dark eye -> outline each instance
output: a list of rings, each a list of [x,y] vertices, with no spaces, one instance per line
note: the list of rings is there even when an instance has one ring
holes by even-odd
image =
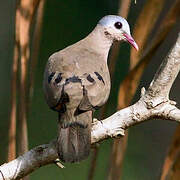
[[[122,25],[122,23],[121,22],[117,22],[113,25],[118,29],[121,29]]]

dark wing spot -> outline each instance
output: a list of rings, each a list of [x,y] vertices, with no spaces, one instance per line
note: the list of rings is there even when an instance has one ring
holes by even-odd
[[[83,113],[87,111],[88,110],[82,110],[78,108],[80,107],[77,107],[74,113],[74,116],[76,116]]]
[[[94,109],[97,110],[101,107],[99,106],[93,106]]]
[[[56,78],[55,81],[57,85],[62,79],[62,75],[61,77],[62,73],[59,73]]]
[[[92,83],[92,82],[96,81],[91,77],[90,73],[87,77],[87,80]]]
[[[88,93],[86,89],[85,90],[85,86],[83,86],[83,98],[82,98],[80,103],[78,107],[76,109],[74,113],[74,116],[76,116],[83,113],[87,111],[93,110],[93,107],[88,98]]]
[[[66,110],[66,105],[64,104],[57,104],[56,106],[52,107],[51,108],[51,109],[60,113],[60,114],[65,113],[67,109]]]
[[[52,109],[59,112],[60,113],[65,113],[66,111],[66,103],[70,102],[70,100],[68,95],[65,91],[64,93],[64,85],[63,88],[61,92],[62,95],[61,96],[58,102],[55,106],[51,107],[51,109]]]
[[[67,84],[71,82],[73,83],[77,83],[77,82],[81,83],[81,79],[77,76],[73,76],[71,77],[66,79],[65,85],[66,84]]]
[[[102,77],[98,72],[94,72],[99,80],[103,82],[105,85],[105,83]]]
[[[52,72],[48,77],[48,83],[50,83],[52,79],[55,74],[55,72]]]

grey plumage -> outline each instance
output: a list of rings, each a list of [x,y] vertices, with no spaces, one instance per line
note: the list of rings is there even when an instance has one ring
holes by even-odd
[[[59,113],[58,148],[58,153],[61,160],[65,162],[78,162],[84,159],[88,156],[90,149],[92,115],[94,110],[102,106],[108,99],[110,91],[110,78],[107,63],[108,52],[114,40],[127,40],[123,34],[126,33],[132,39],[130,35],[129,26],[126,20],[118,16],[106,16],[105,19],[101,19],[95,28],[87,37],[76,43],[60,51],[53,54],[49,59],[47,63],[44,75],[44,81],[43,83],[46,101],[50,108],[58,112]],[[114,24],[119,21],[124,25],[121,29],[117,29]]]

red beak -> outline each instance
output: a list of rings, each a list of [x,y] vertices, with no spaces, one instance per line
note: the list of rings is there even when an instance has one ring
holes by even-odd
[[[132,36],[125,33],[123,34],[126,40],[138,51],[139,49],[137,44],[132,37]]]

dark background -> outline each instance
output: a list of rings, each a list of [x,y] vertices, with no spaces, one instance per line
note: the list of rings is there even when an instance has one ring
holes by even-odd
[[[38,63],[36,70],[34,95],[32,105],[28,118],[29,148],[42,144],[47,143],[52,139],[56,137],[57,114],[49,109],[45,102],[43,95],[42,86],[43,73],[46,61],[51,54],[81,39],[91,32],[100,18],[108,14],[117,14],[118,6],[119,1],[115,0],[70,0],[46,0],[41,41]],[[149,121],[136,126],[129,128],[129,136],[128,147],[124,161],[123,172],[123,180],[158,180],[164,158],[166,154],[175,128],[177,124],[173,122],[158,120],[153,121]],[[10,107],[10,92],[11,70],[12,59],[13,55],[14,31],[15,0],[0,0],[0,164],[4,163],[6,160],[8,140],[8,126]],[[53,164],[40,168],[31,174],[31,179],[35,180],[44,179],[42,180],[61,179],[69,180],[74,179],[82,180],[87,179],[88,170],[90,163],[90,159],[78,164],[65,164],[66,169],[59,169]],[[110,105],[108,109],[107,115],[113,114],[116,110],[118,86],[128,72],[130,46],[124,42],[121,46],[120,53],[116,67],[115,80],[112,85],[112,89],[110,99]],[[98,157],[98,162],[96,170],[95,180],[106,179],[108,172],[110,149],[113,141],[110,139],[100,143],[100,153]],[[148,66],[142,78],[134,100],[134,103],[140,96],[140,88],[144,86],[147,88],[153,77],[153,76],[163,59],[157,53],[151,62]],[[145,0],[137,2],[136,6],[132,0],[128,21],[132,29],[136,19],[140,11]],[[180,103],[180,78],[178,77],[171,91],[171,98]],[[161,48],[163,54],[170,46],[170,42],[168,39]],[[169,36],[173,37],[173,31]]]

